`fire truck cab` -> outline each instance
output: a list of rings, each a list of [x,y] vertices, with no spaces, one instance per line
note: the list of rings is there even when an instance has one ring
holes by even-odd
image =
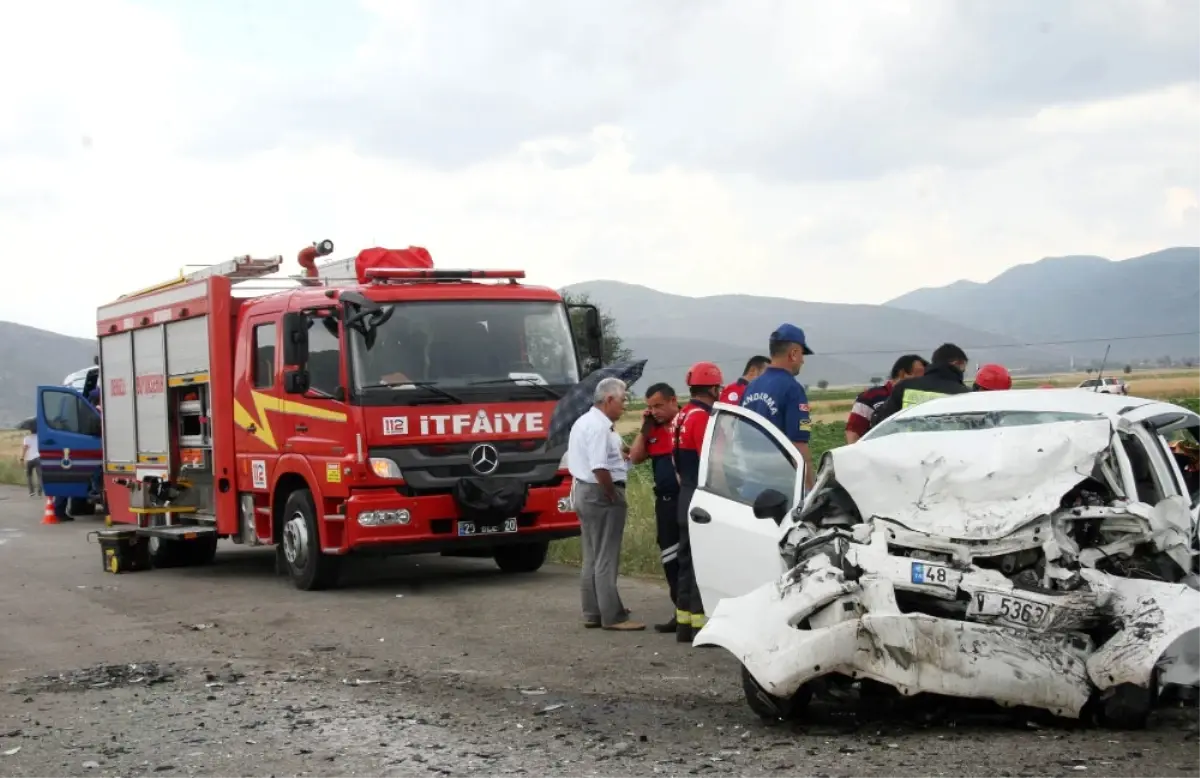
[[[492,557],[505,572],[532,572],[542,566],[549,541],[579,535],[578,520],[570,505],[564,446],[546,447],[546,433],[555,403],[587,370],[600,364],[602,336],[598,311],[589,305],[572,312],[555,290],[522,284],[523,271],[438,270],[424,249],[368,249],[350,260],[319,269],[314,260],[333,251],[328,240],[300,253],[304,275],[265,280],[283,261],[241,258],[120,299],[98,310],[103,421],[103,479],[112,522],[133,524],[148,539],[155,566],[208,563],[221,537],[243,545],[276,545],[278,566],[303,590],[333,586],[346,560],[359,553],[434,553]]]

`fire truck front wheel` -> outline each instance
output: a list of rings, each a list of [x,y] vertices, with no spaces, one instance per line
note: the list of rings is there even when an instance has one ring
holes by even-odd
[[[310,490],[300,489],[292,492],[285,501],[281,538],[280,542],[284,565],[297,589],[309,591],[329,588],[335,584],[338,576],[340,557],[323,554],[321,550],[314,502]]]
[[[503,573],[531,573],[537,571],[544,564],[548,549],[548,543],[543,541],[506,545],[496,547],[493,553],[494,560]]]

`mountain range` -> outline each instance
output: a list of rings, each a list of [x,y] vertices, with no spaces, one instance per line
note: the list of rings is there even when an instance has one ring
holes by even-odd
[[[1018,373],[1061,369],[1098,362],[1110,346],[1109,365],[1154,361],[1168,355],[1176,360],[1200,357],[1200,247],[1177,247],[1118,262],[1095,256],[1054,257],[1014,267],[985,283],[961,281],[942,287],[917,289],[880,305],[822,303],[744,295],[687,297],[615,281],[591,281],[569,286],[566,291],[586,295],[610,314],[625,344],[637,357],[649,359],[641,386],[664,379],[680,390],[686,366],[701,360],[715,361],[731,380],[750,356],[766,351],[768,333],[785,320],[803,327],[816,354],[808,360],[801,378],[811,384],[824,379],[834,385],[857,385],[885,375],[895,358],[906,351],[927,355],[943,341],[963,345],[974,363],[998,361]],[[33,392],[37,384],[59,384],[66,374],[90,365],[97,351],[95,340],[66,336],[0,320],[0,428],[10,427],[33,413]]]
[[[1000,362],[1015,372],[1035,372],[1087,365],[1103,358],[1108,345],[1110,365],[1153,360],[1168,355],[1176,359],[1195,358],[1200,350],[1200,247],[1181,247],[1121,261],[1079,256],[1049,258],[1012,268],[986,283],[962,281],[944,287],[918,289],[880,305],[820,303],[744,295],[686,297],[615,281],[591,281],[569,286],[567,292],[584,295],[607,310],[617,323],[625,346],[647,361],[644,386],[661,379],[679,385],[688,364],[705,359],[716,362],[727,376],[737,376],[750,356],[765,352],[769,333],[785,320],[803,327],[816,354],[808,358],[802,377],[807,383],[862,384],[872,377],[883,377],[899,354],[913,352],[928,356],[937,345],[949,341],[964,346],[973,363]]]
[[[61,384],[67,374],[90,366],[98,352],[96,340],[67,336],[11,322],[0,321],[0,429],[11,428],[35,413],[35,387],[45,384]]]

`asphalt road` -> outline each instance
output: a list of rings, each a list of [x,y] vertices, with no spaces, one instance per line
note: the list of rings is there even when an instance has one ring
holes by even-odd
[[[102,524],[87,518],[59,526],[40,526],[41,505],[10,486],[0,491],[0,775],[325,775],[528,774],[567,775],[734,774],[878,775],[1198,775],[1196,710],[1164,712],[1148,731],[1129,733],[1039,725],[1002,716],[910,707],[899,714],[852,706],[817,708],[811,720],[799,725],[764,725],[743,704],[734,660],[721,650],[695,650],[653,633],[610,633],[580,628],[576,571],[549,567],[527,577],[504,577],[488,561],[417,557],[366,561],[340,589],[304,594],[274,575],[271,550],[222,548],[213,567],[113,575],[102,572],[99,549],[85,535]],[[663,588],[651,582],[624,581],[622,595],[637,617],[654,621],[669,610]]]

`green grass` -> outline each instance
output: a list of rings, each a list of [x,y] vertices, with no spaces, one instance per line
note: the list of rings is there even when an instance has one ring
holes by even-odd
[[[626,492],[629,505],[625,534],[622,546],[621,574],[649,577],[661,577],[660,553],[656,541],[652,477],[648,463],[631,468]],[[814,463],[818,463],[826,450],[844,444],[844,423],[818,423],[814,423],[810,448]],[[551,543],[550,560],[558,563],[580,565],[581,551],[578,537]],[[634,433],[625,436],[627,442],[632,440]]]
[[[26,485],[25,474],[23,465],[11,459],[0,460],[0,484]]]

